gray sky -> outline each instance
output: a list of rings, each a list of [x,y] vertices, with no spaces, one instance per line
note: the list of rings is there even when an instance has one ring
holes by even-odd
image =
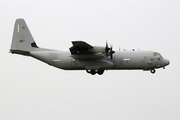
[[[0,120],[77,120],[171,120],[180,120],[180,86],[179,63],[180,57],[179,53],[180,49],[180,0],[117,0],[92,0],[88,2],[81,0],[61,0],[57,1],[53,0],[48,0],[44,1],[36,0],[27,1],[21,0],[1,0],[0,9],[0,51],[1,55],[0,64]],[[164,70],[159,68],[153,76],[150,72],[138,71],[107,71],[101,76],[97,75],[93,76],[88,74],[84,71],[66,71],[49,66],[46,64],[32,58],[8,53],[11,43],[14,24],[16,18],[24,18],[38,46],[48,48],[63,50],[69,50],[72,40],[83,40],[93,45],[105,46],[106,39],[113,46],[114,50],[125,48],[129,50],[133,48],[144,50],[152,50],[160,52],[164,57],[170,60],[170,65]]]

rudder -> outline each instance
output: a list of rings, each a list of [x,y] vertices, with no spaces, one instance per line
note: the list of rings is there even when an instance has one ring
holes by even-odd
[[[35,48],[39,48],[38,47],[35,42],[28,28],[28,27],[25,22],[24,19],[17,19],[14,26],[13,38],[12,39],[11,47],[10,51],[13,53],[21,54],[26,55]]]

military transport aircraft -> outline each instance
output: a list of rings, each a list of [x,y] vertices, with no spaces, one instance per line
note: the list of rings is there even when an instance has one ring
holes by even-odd
[[[110,48],[107,43],[107,41],[105,47],[93,46],[83,41],[72,41],[72,47],[69,48],[69,51],[62,51],[43,48],[38,47],[33,38],[24,20],[25,19],[17,19],[15,23],[14,30],[10,52],[13,53],[32,57],[48,64],[52,66],[66,70],[86,70],[88,74],[89,73],[93,75],[97,74],[102,75],[104,72],[104,70],[142,70],[146,71],[147,70],[151,72],[151,73],[155,73],[155,69],[157,68],[161,68],[161,67],[165,68],[165,66],[169,65],[169,60],[163,58],[160,53],[152,51],[134,51],[136,50],[128,51],[113,51],[112,46]]]

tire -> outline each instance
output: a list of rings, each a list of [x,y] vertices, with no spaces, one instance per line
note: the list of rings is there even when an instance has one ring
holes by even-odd
[[[150,71],[153,75],[156,71],[155,69],[151,69]]]
[[[104,70],[98,70],[97,74],[98,73],[100,75],[102,75],[104,72]]]

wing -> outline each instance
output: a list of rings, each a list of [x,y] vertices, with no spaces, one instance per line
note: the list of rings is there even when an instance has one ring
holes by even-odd
[[[87,53],[89,49],[92,49],[94,47],[92,46],[87,43],[83,41],[72,41],[73,46],[70,48],[69,49],[72,55],[73,54],[77,54],[81,53],[79,54],[86,53]]]
[[[75,58],[82,59],[98,59],[104,57],[104,55],[101,51],[103,50],[100,51],[95,48],[97,47],[94,47],[83,41],[72,41],[73,46],[69,48],[70,52],[71,52],[71,56]]]

